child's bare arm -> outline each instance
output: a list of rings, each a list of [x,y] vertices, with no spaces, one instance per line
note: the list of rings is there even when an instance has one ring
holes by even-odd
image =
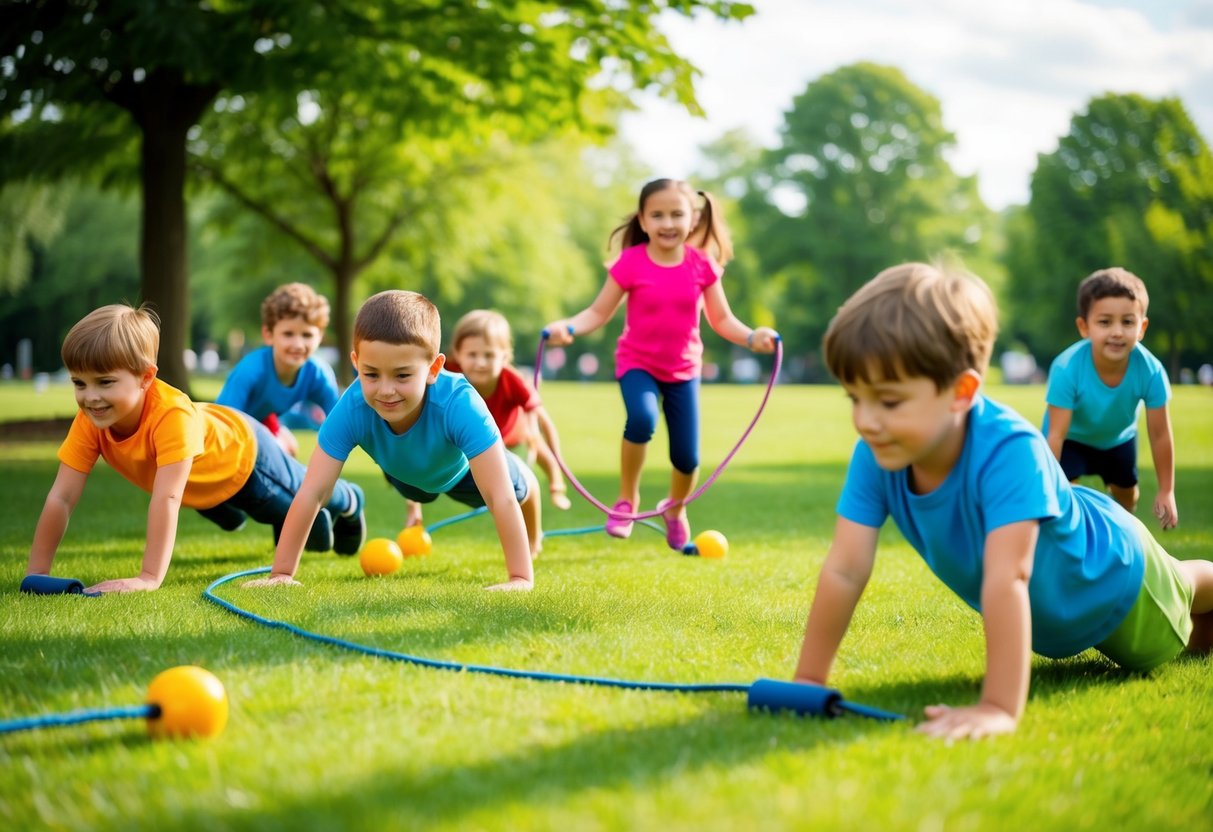
[[[499,439],[493,446],[469,460],[473,478],[492,516],[504,553],[509,579],[506,583],[494,585],[488,589],[529,589],[533,587],[533,572],[530,547],[524,521],[510,477],[503,444]]]
[[[109,580],[97,584],[88,590],[98,592],[125,592],[157,589],[163,583],[173,552],[181,504],[193,462],[193,458],[158,467],[154,479],[148,511],[147,533],[141,572],[134,578]]]
[[[589,334],[600,327],[612,317],[625,296],[622,288],[613,278],[608,277],[598,295],[590,306],[570,318],[552,322],[546,328],[549,334],[550,343],[556,347],[571,343],[575,335]],[[568,332],[570,326],[574,333]]]
[[[294,498],[286,516],[276,549],[272,570],[268,577],[246,582],[244,587],[253,587],[283,584],[294,585],[298,583],[294,579],[308,534],[321,508],[327,503],[344,464],[317,447],[310,458],[304,480]]]
[[[1161,408],[1147,408],[1146,417],[1152,455],[1158,483],[1158,493],[1154,501],[1153,514],[1158,519],[1163,530],[1174,528],[1178,522],[1178,514],[1174,491],[1174,457],[1173,436],[1168,407],[1164,404]]]
[[[984,571],[981,594],[982,614],[987,644],[987,669],[979,704],[967,707],[929,706],[926,710],[927,720],[917,729],[926,734],[947,739],[977,738],[1014,731],[1025,707],[1030,679],[1031,623],[1028,590],[1039,526],[1036,520],[1011,523],[987,534],[983,558]]]
[[[879,530],[838,516],[832,543],[821,571],[808,619],[800,656],[795,675],[797,681],[825,684],[840,643],[848,628],[852,615],[869,579],[874,562]]]
[[[709,324],[718,335],[739,346],[745,346],[755,352],[766,353],[773,352],[778,335],[775,330],[768,327],[751,328],[737,318],[732,311],[720,281],[716,281],[704,290],[705,311]]]
[[[55,554],[65,532],[71,515],[84,489],[88,475],[61,463],[55,480],[47,496],[37,524],[30,551],[26,575],[49,575]]]
[[[1046,438],[1049,447],[1056,459],[1061,460],[1063,444],[1068,434],[1072,419],[1073,411],[1069,409],[1050,405],[1047,407],[1049,428]]]

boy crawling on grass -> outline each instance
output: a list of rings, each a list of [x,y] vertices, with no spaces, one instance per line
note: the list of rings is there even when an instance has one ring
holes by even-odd
[[[1188,649],[1206,652],[1213,646],[1213,563],[1205,560],[1179,561],[1167,554],[1142,523],[1103,493],[1069,483],[1041,432],[1010,409],[980,394],[997,330],[996,308],[987,286],[973,277],[945,273],[924,264],[905,264],[884,270],[841,306],[824,337],[825,360],[852,402],[852,421],[859,435],[839,502],[834,538],[821,571],[795,676],[797,681],[823,684],[872,570],[880,527],[890,515],[905,538],[947,586],[982,615],[987,644],[987,670],[979,703],[963,706],[929,705],[919,732],[950,739],[1005,733],[1015,730],[1027,700],[1031,651],[1057,659],[1094,647],[1124,668],[1146,672]]]
[[[71,376],[79,410],[58,453],[60,466],[38,521],[29,557],[27,575],[48,575],[58,547],[96,461],[100,457],[126,479],[151,495],[141,573],[134,577],[104,581],[88,589],[97,593],[158,589],[165,577],[175,544],[180,507],[191,507],[229,532],[242,527],[247,516],[274,527],[276,538],[307,469],[283,451],[265,426],[243,413],[220,405],[195,403],[184,393],[156,378],[159,325],[152,311],[116,303],[93,311],[70,329],[61,349],[62,359]],[[365,536],[362,491],[356,486],[339,479],[306,532],[306,547],[312,551],[336,550],[340,554],[356,554]]]

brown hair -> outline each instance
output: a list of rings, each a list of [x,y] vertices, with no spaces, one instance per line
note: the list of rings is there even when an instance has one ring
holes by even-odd
[[[65,367],[71,372],[105,373],[118,369],[125,369],[136,375],[141,375],[156,364],[160,336],[158,316],[146,304],[136,308],[126,304],[112,304],[100,308],[88,314],[70,329],[61,347],[61,357]]]
[[[608,249],[612,246],[616,237],[620,236],[621,246],[625,248],[649,242],[649,237],[641,227],[640,220],[647,201],[654,194],[667,189],[673,189],[682,193],[697,216],[694,226],[686,242],[705,253],[723,267],[733,256],[731,236],[715,198],[708,191],[695,191],[687,181],[661,178],[646,183],[640,192],[637,209],[612,231],[608,239]]]
[[[478,337],[506,354],[506,364],[513,364],[513,341],[510,325],[504,316],[493,310],[478,309],[470,311],[459,319],[452,332],[451,343],[452,352],[457,352],[462,341],[470,337]]]
[[[425,348],[431,361],[439,354],[441,346],[441,326],[439,312],[432,302],[419,293],[405,290],[387,290],[372,296],[361,307],[354,322],[353,345],[356,351],[362,341],[376,341],[398,345],[413,345]]]
[[[998,329],[996,302],[986,284],[972,275],[947,271],[922,263],[906,263],[886,269],[865,284],[840,307],[823,338],[824,359],[831,373],[845,384],[858,379],[866,383],[887,379],[926,377],[941,390],[954,381],[969,368],[985,375]]]
[[[1077,304],[1079,316],[1084,319],[1088,317],[1091,308],[1096,301],[1110,297],[1121,297],[1137,302],[1143,317],[1147,315],[1148,303],[1148,293],[1142,280],[1134,274],[1121,267],[1111,267],[1096,271],[1082,281],[1077,290]]]
[[[322,329],[327,328],[330,318],[330,307],[326,298],[318,293],[310,286],[303,283],[295,282],[278,286],[261,304],[261,315],[263,326],[271,331],[279,321],[289,318],[298,318],[303,320],[309,325]]]

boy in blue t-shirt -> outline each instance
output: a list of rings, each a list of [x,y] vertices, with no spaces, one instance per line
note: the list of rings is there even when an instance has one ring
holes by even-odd
[[[517,456],[506,452],[498,429],[482,398],[462,375],[444,372],[439,313],[431,302],[416,292],[389,290],[368,298],[355,319],[352,361],[360,377],[346,390],[323,424],[303,482],[287,517],[270,576],[246,585],[293,584],[306,532],[353,448],[360,445],[383,470],[391,484],[406,498],[427,503],[445,493],[470,506],[487,506],[495,521],[510,579],[489,589],[530,589],[533,585],[532,559],[538,552],[542,541],[538,485],[533,474]]]
[[[325,298],[303,282],[280,285],[261,304],[262,328],[261,333],[266,346],[254,350],[239,361],[228,376],[215,402],[239,410],[266,424],[284,450],[294,457],[298,455],[298,444],[286,423],[296,418],[295,424],[310,424],[309,411],[318,408],[321,418],[332,410],[338,399],[339,393],[333,369],[314,357],[329,321],[329,304]]]
[[[1186,647],[1207,652],[1213,645],[1213,562],[1198,560],[1178,561],[1167,554],[1138,520],[1102,493],[1068,483],[1039,430],[1006,407],[979,394],[997,331],[997,313],[989,289],[976,278],[946,274],[924,264],[905,264],[884,270],[841,306],[824,338],[825,361],[852,401],[852,421],[859,435],[839,502],[835,534],[820,575],[795,676],[797,681],[824,684],[874,563],[880,528],[888,516],[940,580],[982,615],[987,643],[987,670],[979,703],[964,707],[930,706],[918,731],[943,738],[977,737],[1013,731],[1022,715],[1029,687],[1030,652],[1064,658],[1093,646],[1123,667],[1144,671],[1169,660]]]
[[[1152,511],[1164,530],[1174,528],[1179,520],[1174,492],[1174,449],[1168,406],[1171,393],[1168,377],[1161,363],[1140,342],[1147,328],[1148,293],[1142,281],[1130,271],[1117,267],[1096,271],[1081,282],[1077,295],[1078,312],[1077,327],[1083,339],[1066,349],[1051,365],[1046,394],[1047,410],[1042,429],[1067,478],[1073,483],[1085,475],[1099,475],[1115,500],[1132,513],[1139,499],[1136,438],[1138,408],[1143,401],[1158,487]]]

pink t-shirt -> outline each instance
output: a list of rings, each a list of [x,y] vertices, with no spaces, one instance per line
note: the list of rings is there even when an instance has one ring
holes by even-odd
[[[699,250],[686,245],[683,261],[677,266],[659,266],[649,258],[645,243],[624,250],[608,273],[627,294],[627,308],[624,328],[616,349],[616,379],[633,369],[644,370],[660,381],[685,381],[698,377],[701,371],[703,347],[699,331],[704,289],[720,279],[723,269]]]

